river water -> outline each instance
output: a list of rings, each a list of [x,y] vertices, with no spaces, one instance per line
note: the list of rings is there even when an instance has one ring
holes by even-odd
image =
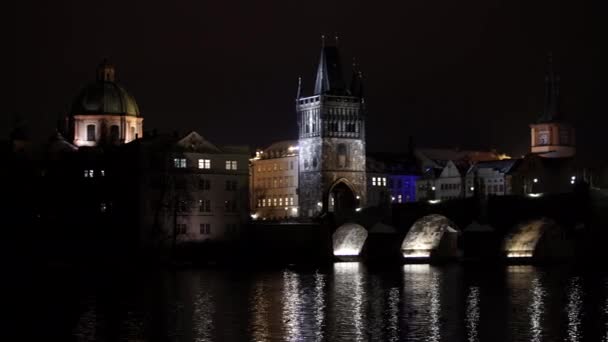
[[[263,270],[240,269],[236,267],[172,271],[95,272],[86,276],[68,270],[45,272],[26,289],[32,294],[23,303],[24,331],[47,340],[74,341],[430,341],[608,341],[608,274],[572,266],[535,267],[531,266],[495,266],[475,267],[459,265],[432,266],[424,265],[398,265],[379,268],[357,263],[336,263],[320,269],[291,267]]]

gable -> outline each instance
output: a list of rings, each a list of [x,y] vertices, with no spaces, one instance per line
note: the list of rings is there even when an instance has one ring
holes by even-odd
[[[182,148],[186,151],[190,152],[209,153],[221,153],[220,149],[202,137],[201,135],[194,131],[193,131],[177,141],[176,145]]]

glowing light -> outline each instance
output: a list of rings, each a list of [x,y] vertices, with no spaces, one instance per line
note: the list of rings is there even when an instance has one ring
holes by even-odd
[[[435,185],[434,187],[433,185],[431,188],[432,191],[435,191],[436,189]]]
[[[571,180],[575,181],[573,180],[576,180],[576,176],[572,176],[571,179]]]
[[[582,327],[582,321],[583,293],[580,282],[580,278],[576,277],[571,280],[569,288],[568,299],[568,303],[566,308],[568,319],[568,327],[567,332],[569,341],[580,341],[582,336],[581,325]]]
[[[570,184],[575,184],[575,182],[576,181],[572,180],[571,179]]]
[[[322,202],[318,202],[317,205],[317,206],[322,207]]]
[[[358,194],[356,197],[357,200],[361,198],[360,197]]]
[[[299,146],[289,146],[288,149],[289,152],[291,152],[299,150]]]
[[[548,221],[542,220],[534,220],[517,226],[516,226],[510,234],[506,238],[503,245],[503,248],[508,258],[532,258],[537,245],[546,229]]]
[[[255,220],[258,218],[258,214],[256,213],[252,214],[251,213],[251,217],[254,221]]]
[[[297,213],[298,209],[299,208],[294,208],[296,207],[292,208],[292,212],[294,213]]]
[[[480,294],[479,287],[470,287],[469,294],[467,298],[466,315],[465,319],[467,328],[468,341],[473,342],[479,341],[478,336],[478,331],[480,312]]]
[[[357,213],[358,212],[359,212],[363,209],[359,207],[355,209]]]
[[[538,178],[534,178],[533,181],[534,183],[538,183]]]
[[[429,200],[428,202],[431,204],[436,204],[441,202],[441,200],[437,199],[433,199],[435,200]]]
[[[286,207],[284,209],[285,211],[289,211],[287,210],[290,208]]]
[[[393,195],[391,198],[391,201],[395,201],[395,197]]]
[[[526,195],[529,197],[535,198],[542,197],[543,194],[541,193],[530,193]]]
[[[470,187],[470,191],[474,191],[474,187]]]
[[[334,256],[358,256],[360,255],[368,235],[367,229],[357,224],[352,223],[348,223],[339,227],[333,235],[332,238],[333,252]]]
[[[446,217],[439,215],[428,215],[416,221],[404,239],[401,246],[401,251],[404,258],[429,258],[434,250],[437,250],[445,236],[449,236],[458,233],[456,229],[452,228],[453,224]],[[446,243],[446,251],[445,256],[455,256],[457,252],[455,244]],[[451,249],[447,246],[451,244]]]

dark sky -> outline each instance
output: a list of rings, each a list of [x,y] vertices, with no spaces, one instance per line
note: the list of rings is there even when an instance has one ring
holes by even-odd
[[[298,75],[303,77],[306,93],[310,93],[318,58],[321,34],[339,35],[345,70],[355,56],[364,73],[368,107],[368,150],[405,150],[409,134],[414,136],[418,146],[460,146],[466,148],[494,148],[514,154],[525,152],[529,145],[529,125],[542,111],[546,53],[553,50],[557,69],[561,75],[562,109],[564,116],[578,127],[579,154],[590,155],[604,146],[605,107],[599,107],[599,79],[595,75],[604,41],[595,31],[600,12],[584,1],[510,0],[312,1],[279,0],[255,1],[56,1],[17,1],[14,18],[14,63],[8,72],[15,77],[13,103],[0,118],[0,135],[6,136],[16,114],[26,119],[38,136],[52,129],[57,118],[65,113],[77,90],[95,78],[95,66],[106,56],[117,66],[117,78],[136,97],[144,118],[144,130],[174,131],[196,130],[213,142],[263,146],[275,140],[296,138],[294,103]]]

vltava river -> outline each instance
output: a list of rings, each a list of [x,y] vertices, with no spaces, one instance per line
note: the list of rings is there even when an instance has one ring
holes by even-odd
[[[224,268],[177,271],[129,272],[118,275],[75,276],[53,279],[52,275],[36,287],[39,292],[34,296],[37,307],[27,316],[30,332],[37,336],[69,341],[449,341],[608,341],[608,275],[567,266],[541,268],[530,266],[485,266],[481,268],[460,265],[442,266],[414,265],[394,266],[378,269],[358,263],[336,263],[329,267],[320,269],[288,267],[283,269],[253,271]]]

